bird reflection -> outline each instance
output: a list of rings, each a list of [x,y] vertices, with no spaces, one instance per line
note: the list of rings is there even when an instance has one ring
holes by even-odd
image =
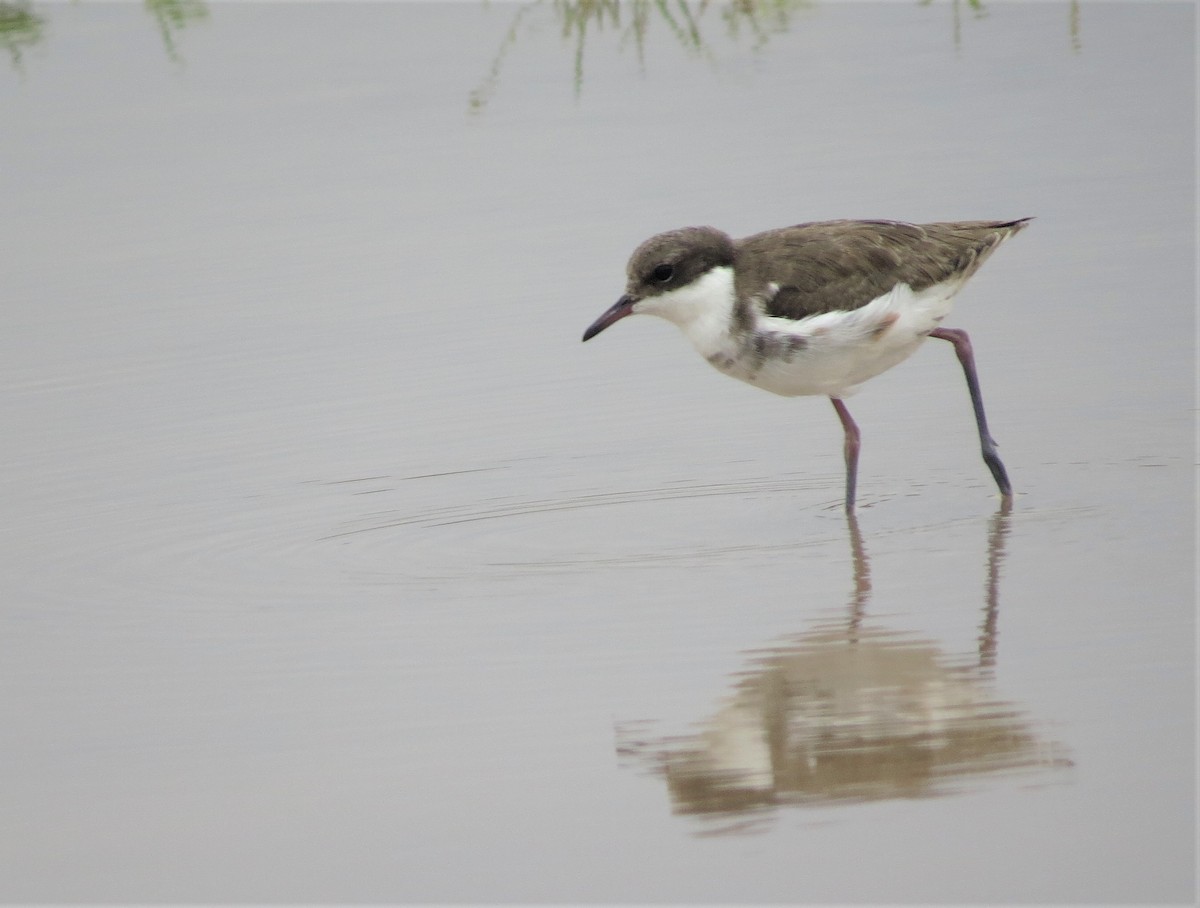
[[[990,518],[983,616],[977,651],[964,658],[948,657],[935,642],[866,625],[865,616],[871,593],[869,560],[855,516],[847,516],[854,577],[846,618],[753,652],[751,664],[720,708],[695,734],[658,740],[645,737],[636,722],[618,729],[618,751],[625,759],[665,776],[675,812],[737,820],[725,833],[755,827],[741,815],[765,814],[784,804],[828,804],[941,795],[960,790],[981,774],[1069,765],[1059,745],[1040,739],[1019,707],[998,698],[990,686],[995,665],[1000,572],[1009,525],[1007,505]]]

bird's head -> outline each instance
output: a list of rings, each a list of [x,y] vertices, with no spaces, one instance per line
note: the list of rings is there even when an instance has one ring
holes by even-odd
[[[586,341],[626,316],[639,313],[654,314],[679,323],[684,322],[688,310],[696,305],[695,294],[690,291],[715,268],[732,266],[734,258],[734,243],[728,235],[711,227],[688,227],[659,234],[642,243],[633,253],[627,265],[627,282],[624,295],[585,330],[582,340]]]

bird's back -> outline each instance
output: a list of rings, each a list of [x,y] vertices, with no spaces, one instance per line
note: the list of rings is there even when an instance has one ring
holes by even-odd
[[[1030,218],[1008,221],[971,221],[918,224],[879,220],[842,220],[807,223],[763,232],[737,241],[734,254],[739,298],[762,294],[767,315],[796,319],[825,312],[852,311],[877,299],[901,283],[918,292],[934,285],[950,282],[960,285],[969,279],[1000,243],[1029,224]]]

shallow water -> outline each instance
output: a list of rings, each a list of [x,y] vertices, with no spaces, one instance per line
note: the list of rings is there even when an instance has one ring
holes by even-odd
[[[0,559],[0,898],[9,901],[801,901],[1188,902],[1195,898],[1194,7],[1178,4],[835,5],[800,6],[757,22],[691,6],[696,25],[635,3],[573,32],[569,5],[452,4],[182,5],[179,20],[136,5],[43,5],[3,39],[4,332],[0,332],[0,496],[6,516]],[[1039,218],[995,255],[960,297],[952,323],[973,333],[991,422],[1018,493],[1012,512],[998,511],[952,350],[933,343],[849,402],[864,435],[857,523],[841,515],[841,431],[827,401],[778,399],[720,377],[666,323],[629,319],[582,347],[578,335],[620,292],[627,253],[653,231],[710,222],[738,234],[823,217]]]

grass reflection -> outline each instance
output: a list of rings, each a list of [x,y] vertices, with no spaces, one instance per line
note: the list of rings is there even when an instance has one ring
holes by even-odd
[[[152,15],[158,26],[168,56],[173,62],[180,63],[182,59],[178,50],[177,35],[189,24],[207,19],[209,14],[206,3],[202,0],[144,0],[145,9]]]
[[[653,22],[660,22],[680,47],[698,57],[711,60],[713,55],[706,36],[718,29],[734,43],[747,42],[751,51],[760,51],[772,37],[790,30],[797,12],[817,6],[816,0],[533,0],[517,8],[506,34],[479,86],[470,93],[468,105],[472,113],[482,112],[496,92],[504,62],[526,27],[535,31],[535,13],[547,11],[555,17],[562,39],[572,46],[574,92],[578,97],[583,91],[585,54],[588,38],[603,33],[614,34],[621,48],[633,45],[640,67],[645,65],[645,43]],[[0,0],[0,47],[7,51],[15,69],[22,72],[23,52],[45,40],[46,18],[32,11],[30,0]],[[210,18],[208,0],[143,0],[143,7],[157,25],[167,57],[175,63],[183,63],[179,47],[181,33],[189,26]],[[960,47],[963,5],[979,20],[988,14],[984,0],[950,0],[954,45]],[[1082,49],[1080,0],[1069,0],[1068,31],[1071,50],[1078,52]],[[915,0],[915,5],[929,6],[941,0]]]
[[[751,51],[760,51],[773,36],[789,31],[799,11],[817,7],[815,0],[533,0],[520,6],[514,13],[509,28],[480,85],[470,93],[468,104],[471,113],[481,113],[496,93],[504,63],[524,30],[536,31],[539,13],[554,16],[562,39],[571,46],[573,61],[573,89],[577,98],[583,91],[586,44],[600,34],[615,35],[619,47],[633,46],[640,67],[645,65],[646,40],[653,22],[665,28],[677,45],[691,55],[711,61],[713,56],[708,37],[718,30],[735,43],[748,42]],[[989,10],[983,0],[915,0],[914,6],[949,6],[953,46],[961,48],[964,15],[978,21],[987,18]],[[1067,25],[1071,50],[1081,51],[1080,0],[1070,0]]]
[[[47,19],[34,12],[28,0],[0,0],[0,47],[7,51],[15,69],[23,73],[23,51],[44,42],[47,31]],[[144,9],[153,19],[160,33],[168,58],[177,64],[183,62],[179,50],[179,35],[186,27],[210,17],[206,0],[144,0]]]
[[[0,2],[0,44],[8,53],[15,69],[22,72],[22,53],[24,49],[36,45],[42,40],[45,28],[45,20],[33,12],[27,2]]]
[[[548,10],[556,19],[561,37],[573,47],[573,87],[577,97],[583,89],[585,52],[589,36],[602,33],[614,34],[620,46],[633,46],[640,66],[644,65],[646,39],[653,21],[660,22],[680,47],[697,56],[710,59],[711,53],[705,35],[713,30],[707,23],[717,18],[724,33],[735,43],[749,37],[752,50],[760,50],[773,35],[787,30],[796,11],[813,6],[811,0],[734,0],[720,4],[709,0],[535,0],[518,8],[482,83],[469,96],[469,109],[475,113],[481,112],[495,93],[504,61],[533,13]]]

